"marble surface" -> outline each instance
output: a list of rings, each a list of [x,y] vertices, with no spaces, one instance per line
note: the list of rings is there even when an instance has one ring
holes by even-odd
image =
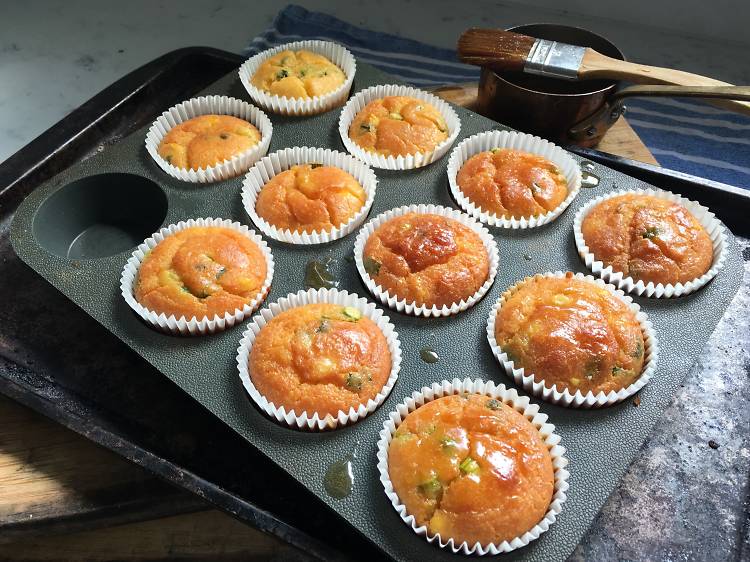
[[[748,493],[750,466],[750,328],[747,317],[750,304],[750,240],[741,239],[745,261],[744,284],[705,348],[703,355],[622,481],[573,555],[572,560],[750,560],[750,531]],[[266,27],[283,4],[269,1],[228,1],[159,3],[143,0],[110,4],[87,0],[71,4],[58,1],[5,3],[0,21],[0,161],[5,159],[63,116],[125,73],[174,48],[202,44],[239,52],[251,38]],[[444,46],[453,46],[456,36],[469,25],[505,26],[533,21],[552,21],[583,26],[610,37],[631,59],[698,72],[736,83],[750,83],[750,65],[733,65],[736,47],[606,19],[586,17],[563,11],[542,11],[514,3],[464,2],[459,12],[454,1],[434,0],[429,11],[414,0],[381,0],[375,13],[364,0],[320,1],[300,2],[310,9],[325,10],[350,22]]]

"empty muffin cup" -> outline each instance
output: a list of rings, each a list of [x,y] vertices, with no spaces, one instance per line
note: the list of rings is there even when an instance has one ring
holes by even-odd
[[[401,207],[384,212],[365,224],[357,236],[354,247],[355,264],[364,283],[370,292],[382,303],[399,312],[415,316],[438,317],[453,315],[472,307],[486,294],[494,281],[499,263],[499,254],[496,242],[487,229],[471,217],[457,210],[441,206],[420,204]],[[364,262],[364,251],[368,238],[381,226],[390,220],[409,213],[432,214],[454,220],[474,231],[481,240],[488,257],[489,267],[487,278],[477,291],[465,300],[440,307],[434,305],[430,306],[401,298],[378,285],[368,272]]]
[[[450,192],[457,203],[466,213],[485,224],[496,227],[511,229],[522,229],[538,227],[550,223],[560,216],[576,197],[581,187],[581,171],[577,162],[564,150],[550,141],[529,134],[512,131],[488,131],[479,133],[465,139],[454,148],[448,160],[447,171]],[[566,178],[568,194],[558,206],[548,212],[528,217],[499,216],[493,212],[482,208],[474,202],[463,192],[458,184],[457,177],[461,168],[469,159],[477,154],[495,149],[510,149],[540,156],[554,163]]]
[[[343,143],[349,153],[373,167],[392,170],[402,170],[418,168],[429,164],[439,159],[445,154],[456,139],[460,131],[461,125],[459,117],[450,105],[433,94],[411,87],[399,85],[379,85],[367,88],[359,92],[350,99],[342,110],[339,120],[339,132]],[[442,115],[446,123],[448,137],[430,151],[396,156],[386,156],[363,149],[350,138],[349,133],[350,126],[356,116],[370,102],[389,96],[403,96],[415,98],[433,105]]]
[[[271,112],[285,115],[300,116],[322,113],[342,104],[348,96],[356,73],[356,62],[354,56],[347,49],[340,45],[329,41],[307,40],[283,44],[264,51],[253,56],[240,66],[238,73],[241,83],[253,100],[263,108]],[[333,91],[326,94],[309,98],[293,98],[271,94],[258,88],[251,83],[253,77],[265,60],[279,53],[288,50],[293,51],[306,50],[324,56],[341,69],[346,77],[345,82]]]
[[[587,281],[598,287],[606,290],[626,304],[633,313],[640,326],[644,342],[643,350],[644,360],[641,375],[631,384],[617,391],[612,390],[608,393],[601,391],[595,394],[591,391],[584,394],[579,390],[572,394],[566,387],[559,391],[556,385],[550,385],[543,379],[535,377],[534,373],[526,372],[524,368],[516,365],[506,352],[501,348],[496,339],[495,332],[497,314],[506,301],[527,282],[537,278],[549,277],[565,278],[568,273],[559,271],[552,273],[539,274],[524,279],[504,291],[489,313],[486,330],[488,342],[497,361],[501,364],[507,375],[528,392],[549,402],[563,406],[579,408],[594,408],[608,406],[622,401],[638,392],[653,376],[656,370],[659,349],[656,334],[652,324],[647,315],[633,299],[614,286],[592,276],[576,273],[572,278]]]
[[[281,150],[264,157],[249,170],[244,179],[241,194],[243,205],[250,218],[265,235],[275,240],[291,244],[308,245],[327,243],[345,237],[359,227],[367,217],[375,197],[377,182],[377,178],[369,166],[349,155],[329,149],[305,147],[295,147]],[[263,188],[273,177],[299,164],[314,164],[336,167],[353,176],[366,192],[366,199],[362,206],[348,221],[329,230],[302,232],[279,228],[259,216],[256,210],[257,198]]]
[[[386,400],[396,382],[401,363],[401,347],[395,327],[379,308],[358,295],[335,289],[309,289],[290,294],[262,309],[253,319],[245,331],[238,347],[236,360],[240,378],[244,388],[260,409],[278,422],[296,429],[317,430],[333,429],[353,423],[373,412]],[[345,307],[344,313],[354,318],[365,317],[373,321],[385,338],[391,357],[391,368],[389,376],[385,384],[374,398],[351,408],[347,411],[339,410],[336,415],[327,414],[322,416],[317,412],[289,410],[268,400],[254,385],[249,368],[249,358],[254,343],[261,330],[275,317],[284,312],[298,307],[318,303],[329,303]]]
[[[544,533],[557,519],[567,498],[569,473],[566,469],[569,460],[564,456],[566,450],[560,443],[560,436],[555,433],[555,426],[547,422],[549,416],[539,412],[539,406],[531,402],[528,397],[519,395],[515,389],[508,389],[504,385],[478,379],[462,379],[455,378],[451,381],[445,380],[414,392],[395,408],[388,416],[379,435],[377,446],[377,467],[381,483],[390,502],[402,520],[418,535],[422,536],[430,543],[453,552],[470,555],[495,555],[524,547]],[[426,525],[418,526],[415,517],[409,513],[395,491],[389,473],[388,454],[395,432],[408,415],[427,403],[439,398],[463,393],[480,394],[508,405],[525,417],[538,432],[550,455],[554,472],[554,488],[551,502],[542,520],[522,535],[510,540],[487,544],[462,542],[458,543],[453,539],[430,533]]]
[[[652,189],[630,190],[616,191],[594,199],[580,209],[575,216],[573,225],[576,247],[579,255],[590,270],[605,281],[628,293],[653,298],[667,298],[683,296],[699,290],[718,274],[724,265],[726,258],[727,241],[723,225],[708,208],[671,192]],[[582,231],[582,223],[590,211],[598,204],[608,199],[629,194],[654,196],[681,205],[694,216],[706,231],[712,243],[713,253],[712,265],[703,275],[685,283],[667,284],[638,281],[620,271],[615,271],[612,266],[604,266],[603,262],[598,260],[586,244]]]
[[[264,300],[269,292],[274,271],[274,259],[266,243],[261,237],[244,225],[227,219],[211,218],[201,218],[184,221],[163,228],[139,245],[125,265],[120,280],[121,294],[129,306],[148,324],[163,331],[183,335],[203,335],[221,331],[239,323],[252,314]],[[221,316],[215,315],[211,318],[205,316],[201,318],[195,317],[187,318],[183,316],[179,318],[150,310],[138,302],[135,297],[135,290],[140,266],[148,254],[162,241],[174,234],[193,227],[221,227],[233,230],[245,236],[259,248],[266,262],[266,278],[256,297],[239,309],[228,311]]]
[[[273,131],[272,123],[261,110],[244,101],[226,96],[213,95],[194,98],[176,105],[163,113],[151,126],[146,136],[145,145],[148,152],[161,169],[171,176],[183,181],[195,183],[210,183],[230,178],[244,173],[268,151]],[[193,169],[180,168],[168,162],[158,153],[159,145],[172,128],[195,117],[212,114],[233,116],[249,122],[259,130],[261,137],[257,144],[225,161],[205,168]]]

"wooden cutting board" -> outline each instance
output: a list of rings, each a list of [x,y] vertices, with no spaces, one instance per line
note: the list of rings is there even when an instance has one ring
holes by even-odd
[[[163,482],[140,468],[32,411],[0,395],[0,560],[28,561],[65,560],[70,561],[204,559],[221,560],[284,558],[297,559],[301,554],[278,539],[242,524],[222,512],[215,510],[195,496]],[[596,149],[628,158],[658,165],[655,159],[624,118],[619,118]],[[476,83],[437,89],[435,93],[448,101],[470,108],[476,101]]]

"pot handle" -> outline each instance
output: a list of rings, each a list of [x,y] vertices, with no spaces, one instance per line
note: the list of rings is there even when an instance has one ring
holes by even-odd
[[[602,136],[609,128],[626,110],[624,100],[629,97],[642,96],[665,97],[688,97],[750,101],[750,86],[694,86],[652,85],[633,85],[625,88],[613,94],[601,108],[572,127],[567,134],[573,141],[583,141]]]

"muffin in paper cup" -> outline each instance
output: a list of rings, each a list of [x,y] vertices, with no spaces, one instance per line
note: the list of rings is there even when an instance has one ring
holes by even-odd
[[[240,378],[244,388],[260,409],[278,422],[297,429],[316,430],[333,429],[353,423],[373,412],[386,400],[396,382],[401,364],[401,347],[395,327],[379,308],[358,295],[337,289],[311,289],[289,294],[259,312],[248,326],[239,344],[236,359]],[[288,410],[283,406],[278,406],[264,397],[253,384],[248,365],[250,352],[257,335],[274,317],[283,312],[297,307],[316,303],[327,303],[356,308],[366,317],[373,321],[385,336],[391,356],[391,371],[386,383],[374,399],[370,399],[356,408],[352,407],[347,412],[340,410],[336,416],[328,415],[321,417],[317,412],[313,412]]]
[[[377,178],[369,166],[347,154],[329,149],[306,147],[293,147],[275,152],[261,159],[245,176],[241,194],[243,206],[253,222],[263,234],[275,240],[292,244],[309,245],[327,243],[345,237],[359,227],[367,217],[375,197],[377,182]],[[347,222],[328,231],[293,232],[288,229],[279,229],[258,215],[255,208],[258,195],[266,183],[273,177],[295,165],[307,163],[315,163],[339,168],[352,175],[366,191],[367,198],[360,210]]]
[[[392,170],[403,170],[423,167],[441,158],[455,141],[460,131],[461,125],[458,115],[448,103],[434,95],[416,88],[400,85],[378,85],[364,89],[352,97],[343,108],[339,120],[339,132],[343,143],[349,153],[373,167]],[[444,116],[448,130],[448,138],[437,145],[433,151],[416,153],[398,157],[386,156],[365,150],[355,143],[349,136],[349,128],[356,115],[370,102],[388,96],[406,96],[415,98],[433,105]]]
[[[566,278],[566,272],[557,271],[553,273],[545,273],[525,278],[507,289],[499,298],[489,313],[486,331],[489,344],[496,359],[503,367],[507,375],[528,392],[547,401],[558,405],[579,408],[594,408],[608,406],[622,401],[633,395],[646,385],[655,373],[659,349],[654,328],[647,315],[633,299],[614,286],[592,276],[576,273],[572,278],[587,281],[607,290],[626,304],[634,314],[640,326],[644,341],[644,362],[640,377],[630,385],[618,391],[600,392],[595,394],[591,391],[584,394],[579,390],[572,394],[566,387],[562,392],[557,389],[557,385],[548,386],[543,379],[535,379],[533,373],[527,373],[523,367],[518,368],[498,344],[495,337],[495,325],[498,312],[506,301],[525,283],[536,278],[547,277]]]
[[[167,226],[154,234],[137,247],[124,267],[120,281],[121,294],[129,306],[148,324],[163,331],[183,335],[202,335],[222,331],[241,322],[255,311],[265,299],[270,289],[274,271],[274,261],[270,249],[262,238],[246,226],[228,219],[212,218],[191,219]],[[135,297],[135,286],[140,266],[144,259],[158,244],[171,235],[192,227],[222,227],[231,229],[244,235],[257,245],[265,259],[267,267],[266,279],[257,295],[251,302],[232,312],[227,312],[222,316],[215,315],[211,318],[205,316],[201,318],[194,317],[188,318],[183,316],[179,318],[150,310],[139,303]]]
[[[569,473],[566,469],[569,460],[564,456],[566,450],[560,443],[560,436],[555,433],[555,426],[547,422],[548,416],[539,412],[539,406],[531,402],[528,397],[519,395],[515,389],[508,389],[504,385],[478,379],[454,379],[450,381],[445,380],[414,392],[401,403],[388,416],[379,435],[377,446],[377,466],[381,483],[390,502],[401,518],[416,534],[425,538],[428,542],[457,553],[479,555],[496,555],[523,547],[536,539],[554,523],[562,510],[562,505],[566,500]],[[552,499],[544,518],[531,529],[513,540],[487,544],[462,542],[458,544],[451,538],[446,539],[439,534],[430,535],[426,526],[417,526],[414,516],[409,514],[395,491],[389,475],[388,454],[390,444],[396,431],[407,415],[429,402],[442,397],[464,393],[481,394],[500,401],[518,411],[537,429],[550,454],[554,471],[554,491]]]
[[[280,45],[256,54],[241,65],[238,72],[241,83],[251,97],[258,105],[267,110],[278,114],[298,116],[319,114],[341,105],[348,97],[356,71],[356,62],[354,56],[346,48],[333,42],[316,40],[304,40]],[[296,51],[305,50],[325,56],[343,71],[346,77],[345,82],[335,90],[326,94],[309,98],[292,98],[271,94],[252,85],[251,80],[263,62],[276,54],[287,50]]]
[[[723,225],[708,208],[671,192],[653,189],[627,190],[617,191],[596,198],[581,208],[575,216],[573,225],[576,247],[579,255],[589,269],[596,275],[625,292],[652,298],[669,298],[687,295],[700,289],[716,276],[723,267],[726,260],[727,240]],[[614,271],[612,266],[605,267],[602,261],[598,261],[585,242],[581,229],[583,221],[591,210],[604,200],[630,194],[655,196],[681,205],[691,213],[705,229],[712,243],[713,251],[712,265],[706,273],[686,283],[668,284],[638,281],[622,272]]]
[[[452,315],[468,309],[478,302],[487,292],[493,283],[499,266],[499,254],[496,242],[487,229],[472,218],[458,210],[436,205],[414,205],[404,206],[384,212],[368,222],[360,231],[355,241],[354,250],[355,263],[358,271],[364,283],[370,292],[382,303],[399,312],[414,316],[435,317],[440,317]],[[487,278],[481,287],[468,299],[439,308],[435,306],[417,305],[415,301],[408,302],[393,295],[376,283],[365,269],[363,258],[363,252],[369,236],[383,224],[392,219],[409,213],[434,214],[453,219],[470,228],[479,236],[488,255],[489,263],[489,269]]]
[[[267,153],[273,132],[273,126],[268,117],[259,109],[244,101],[226,96],[213,95],[194,98],[176,105],[166,111],[154,121],[146,136],[145,145],[148,152],[161,169],[171,176],[183,181],[195,183],[207,183],[219,181],[242,174]],[[257,144],[221,163],[206,168],[186,169],[172,165],[159,155],[158,149],[162,140],[173,127],[195,117],[212,114],[233,116],[249,122],[259,130],[261,138]]]
[[[577,162],[564,150],[550,141],[529,134],[513,131],[499,131],[495,130],[479,133],[465,139],[453,149],[448,161],[447,170],[450,191],[457,204],[469,215],[490,226],[512,229],[522,229],[538,227],[551,222],[558,218],[573,201],[581,189],[581,171]],[[544,214],[518,218],[502,216],[482,209],[469,199],[461,190],[457,181],[457,176],[464,163],[476,154],[487,151],[494,148],[511,149],[531,153],[545,158],[554,163],[563,173],[567,181],[568,195],[558,207]]]

